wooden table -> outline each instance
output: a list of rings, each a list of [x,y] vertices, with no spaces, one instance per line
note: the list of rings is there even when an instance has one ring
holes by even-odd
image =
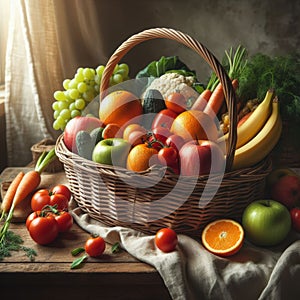
[[[89,235],[75,224],[69,232],[61,234],[59,238],[51,244],[46,246],[37,245],[30,237],[24,223],[12,223],[10,229],[14,232],[20,235],[24,241],[24,246],[35,249],[38,254],[32,263],[23,252],[14,252],[12,256],[0,261],[0,283],[1,299],[8,295],[14,299],[21,297],[26,299],[30,299],[29,297],[45,299],[65,299],[69,296],[71,300],[78,299],[92,299],[97,296],[100,299],[170,299],[169,293],[157,271],[151,266],[137,260],[126,252],[121,250],[120,252],[113,254],[111,250],[111,245],[107,245],[104,255],[100,259],[88,258],[82,267],[78,269],[70,269],[70,265],[74,258],[71,254],[71,250],[78,247],[82,247]]]

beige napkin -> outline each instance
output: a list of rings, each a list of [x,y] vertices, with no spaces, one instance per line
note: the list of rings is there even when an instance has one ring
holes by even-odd
[[[177,300],[210,299],[241,299],[245,300],[268,299],[300,299],[300,240],[300,236],[292,232],[287,241],[278,248],[267,249],[255,247],[246,242],[239,253],[227,259],[218,257],[205,250],[199,241],[184,235],[178,235],[179,241],[176,250],[170,253],[164,253],[155,247],[154,240],[154,235],[147,235],[128,228],[118,227],[108,227],[91,218],[72,202],[71,211],[78,225],[91,234],[97,234],[103,237],[109,243],[119,242],[122,248],[136,258],[155,267],[161,276],[172,298]]]

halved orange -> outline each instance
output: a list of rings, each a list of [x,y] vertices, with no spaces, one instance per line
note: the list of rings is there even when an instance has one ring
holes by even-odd
[[[209,251],[219,256],[225,257],[230,256],[238,252],[243,245],[244,237],[244,231],[242,226],[237,222],[233,220],[229,219],[219,219],[208,224],[204,229],[202,233],[202,242],[205,248]]]

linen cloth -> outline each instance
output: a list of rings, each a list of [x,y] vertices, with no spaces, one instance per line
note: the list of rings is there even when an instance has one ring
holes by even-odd
[[[221,258],[210,253],[202,246],[201,241],[182,234],[178,235],[178,245],[175,251],[168,253],[164,253],[155,247],[154,235],[147,235],[132,229],[121,227],[108,227],[91,218],[72,202],[71,211],[77,224],[89,233],[101,235],[107,243],[113,243],[119,242],[121,247],[137,259],[155,267],[161,276],[173,300],[216,299],[228,300],[233,299],[253,300],[276,299],[295,300],[300,298],[300,235],[292,231],[284,243],[277,247],[269,248],[256,247],[246,241],[240,251],[235,255],[228,258]]]

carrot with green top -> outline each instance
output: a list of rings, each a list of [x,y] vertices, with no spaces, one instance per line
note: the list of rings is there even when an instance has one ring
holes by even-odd
[[[203,112],[209,115],[213,118],[217,115],[222,105],[224,100],[224,96],[223,87],[220,81],[212,93],[206,106]],[[232,85],[235,91],[237,89],[238,85],[238,81],[237,79],[233,79],[232,81]]]
[[[48,165],[56,158],[55,149],[53,149],[48,152],[44,152],[39,158],[36,164],[35,169],[24,174],[17,186],[15,191],[14,196],[5,221],[1,229],[0,234],[0,243],[2,243],[5,238],[8,229],[12,218],[15,207],[25,199],[30,193],[34,192],[39,185],[41,181],[41,174]],[[6,209],[9,207],[7,205]]]

